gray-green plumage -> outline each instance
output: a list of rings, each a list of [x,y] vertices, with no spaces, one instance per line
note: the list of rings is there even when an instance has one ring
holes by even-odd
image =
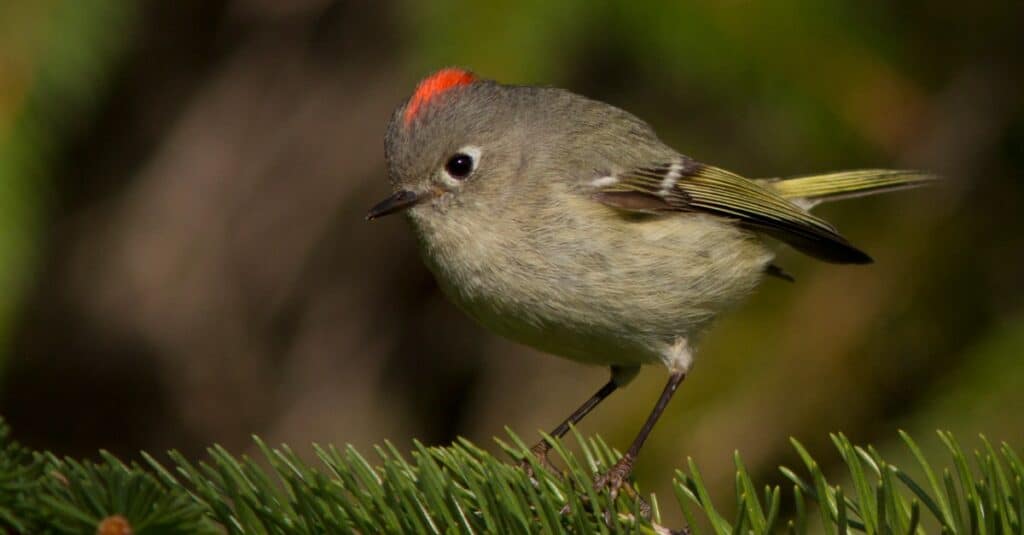
[[[690,367],[692,343],[716,315],[748,295],[762,278],[774,255],[762,236],[776,238],[810,255],[832,262],[865,263],[871,259],[846,241],[833,226],[805,210],[819,201],[910,186],[930,180],[920,173],[880,170],[856,171],[787,180],[752,180],[693,160],[662,143],[648,124],[621,109],[559,89],[506,85],[479,81],[440,92],[407,120],[407,103],[397,109],[386,132],[386,154],[392,186],[426,199],[408,210],[426,261],[447,295],[472,318],[499,334],[559,356],[632,370],[643,364],[662,362],[674,371]],[[476,166],[466,179],[450,176],[444,165],[456,152],[472,155]]]

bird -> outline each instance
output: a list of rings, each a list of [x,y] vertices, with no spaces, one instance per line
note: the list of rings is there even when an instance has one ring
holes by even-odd
[[[809,212],[817,204],[920,186],[937,180],[932,174],[909,170],[869,169],[770,179],[750,179],[683,154],[661,141],[649,123],[613,105],[555,87],[503,84],[458,67],[447,67],[426,76],[392,114],[384,137],[386,168],[393,193],[368,211],[369,220],[402,211],[411,223],[424,262],[449,300],[483,327],[509,339],[550,354],[610,369],[610,379],[548,435],[561,438],[607,397],[629,383],[644,365],[663,365],[669,376],[662,392],[629,448],[594,484],[615,494],[629,477],[639,452],[678,387],[689,374],[701,336],[719,314],[736,306],[766,277],[793,278],[774,263],[777,241],[821,261],[843,264],[868,264],[873,259],[842,236],[833,225]],[[530,450],[547,467],[551,444],[543,438]]]

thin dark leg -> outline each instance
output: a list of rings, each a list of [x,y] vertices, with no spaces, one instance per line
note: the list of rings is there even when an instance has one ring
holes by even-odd
[[[555,438],[560,438],[568,432],[571,425],[576,425],[602,401],[618,388],[618,385],[614,377],[613,377],[592,396],[578,408],[564,421],[553,430],[550,435]],[[553,446],[546,440],[542,439],[536,445],[531,448],[531,452],[535,454],[544,464],[549,465],[547,461],[546,456]]]
[[[610,488],[613,496],[617,494],[619,488],[631,472],[633,463],[645,441],[677,389],[685,377],[685,372],[673,372],[670,377],[659,399],[648,418],[630,447],[620,460],[604,475],[595,482],[595,487],[599,489],[606,486]]]
[[[553,437],[560,438],[569,431],[570,425],[576,425],[602,401],[619,387],[613,378],[603,386],[590,398],[577,409],[564,421],[549,434]]]
[[[685,373],[681,372],[676,372],[671,374],[667,383],[663,391],[651,413],[627,452],[627,454],[635,458],[659,418],[665,409],[679,386],[685,378]]]
[[[602,401],[621,386],[630,382],[639,371],[639,367],[631,367],[611,366],[611,379],[584,403],[578,408],[564,421],[549,434],[554,438],[560,438],[568,432],[570,426],[577,424],[586,416]],[[531,448],[531,452],[536,456],[541,465],[550,470],[557,473],[557,469],[549,462],[547,455],[553,446],[546,440],[542,440]],[[529,472],[529,467],[527,463],[522,464]]]

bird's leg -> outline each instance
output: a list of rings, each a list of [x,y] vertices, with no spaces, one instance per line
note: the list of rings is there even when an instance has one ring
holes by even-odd
[[[570,426],[577,424],[599,404],[620,386],[629,382],[637,374],[638,368],[623,368],[615,366],[611,368],[612,378],[549,434],[554,438],[562,438],[569,430]],[[553,472],[558,472],[548,458],[552,446],[546,439],[542,439],[529,450],[537,458],[541,465]],[[530,466],[525,462],[524,466],[528,471]]]
[[[617,384],[612,378],[549,434],[554,438],[560,438],[568,432],[570,426],[578,423],[604,399],[617,389]],[[548,458],[548,454],[553,447],[546,439],[542,439],[530,449],[530,450],[542,466],[556,474],[557,470]],[[524,462],[524,468],[529,469],[529,464]]]
[[[658,401],[635,439],[627,451],[617,463],[595,481],[595,489],[600,490],[607,487],[610,491],[613,500],[617,495],[618,491],[630,474],[639,451],[678,387],[686,376],[686,371],[675,371],[670,374],[669,379]]]
[[[575,425],[594,409],[597,405],[617,389],[618,386],[612,378],[551,432],[550,436],[554,438],[561,438],[568,432],[571,425]],[[552,469],[552,466],[547,456],[553,445],[545,439],[541,439],[538,443],[533,446],[530,450],[546,468]]]

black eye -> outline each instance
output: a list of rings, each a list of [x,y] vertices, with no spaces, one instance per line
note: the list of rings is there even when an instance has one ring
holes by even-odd
[[[450,176],[457,179],[463,179],[469,176],[474,169],[474,161],[472,156],[462,153],[457,153],[450,158],[445,165],[445,169]]]

